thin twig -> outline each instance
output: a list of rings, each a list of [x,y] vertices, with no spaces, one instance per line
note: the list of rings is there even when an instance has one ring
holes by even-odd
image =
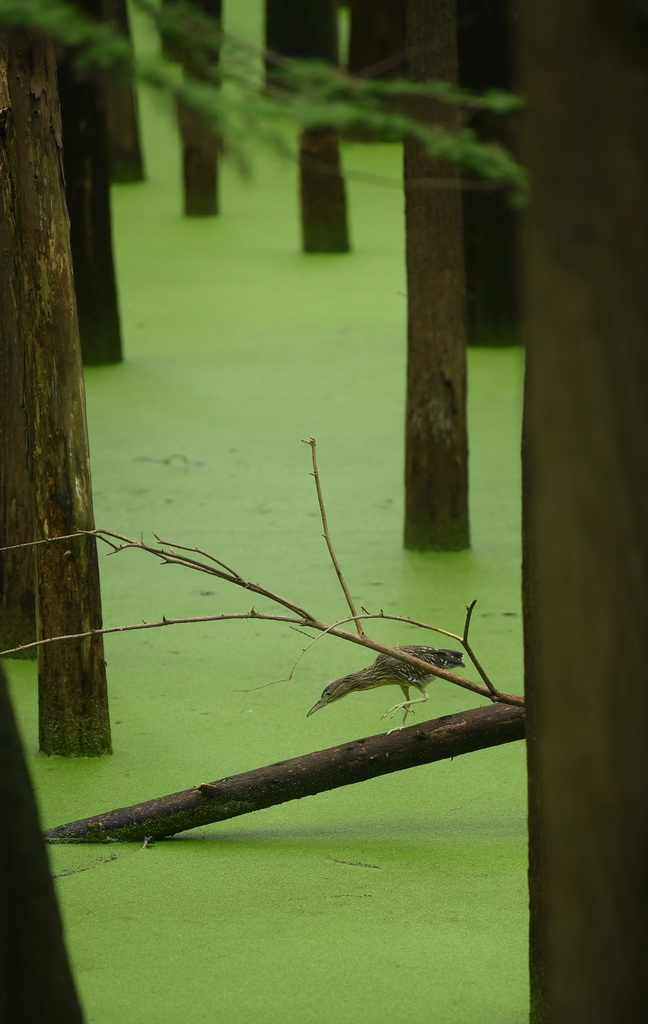
[[[55,542],[83,537],[89,535],[94,535],[95,531],[81,531],[66,535],[62,535],[9,545],[4,546],[0,546],[0,552],[9,551],[27,547],[34,547],[39,545],[48,544]]]
[[[239,573],[207,551],[196,547],[190,547],[169,542],[163,541],[154,531],[153,533],[157,543],[174,551],[175,549],[192,553],[198,554],[212,561],[217,565],[228,572],[234,579],[243,580]]]
[[[85,632],[63,635],[42,639],[17,646],[0,652],[0,658],[25,651],[54,643],[91,638],[96,636],[138,630],[156,628],[167,626],[230,620],[259,619],[291,623],[298,620],[285,616],[259,613],[253,608],[249,611],[240,613],[225,613],[214,615],[174,618],[169,618],[165,616],[160,620],[93,629]]]
[[[301,440],[310,446],[313,470],[312,476],[315,482],[317,496],[324,533],[323,534],[329,553],[348,606],[354,618],[357,631],[360,635],[364,635],[364,631],[357,615],[357,611],[347,585],[338,560],[333,548],[328,526],[327,518],[320,481],[316,453],[317,440],[310,435],[309,438]]]
[[[461,641],[465,650],[486,686],[494,697],[499,697],[499,692],[492,682],[476,656],[468,639],[473,610],[476,604],[476,598],[466,608],[466,616],[463,635]]]
[[[338,627],[350,621],[358,621],[356,616],[343,619],[336,622],[319,632],[317,636],[312,637],[296,626],[291,626],[292,629],[309,637],[309,642],[301,651],[295,660],[287,676],[267,682],[251,688],[238,689],[234,692],[253,692],[279,682],[290,682],[298,665],[302,658],[314,645],[318,641]],[[359,635],[366,636],[363,630]]]
[[[198,560],[174,554],[172,548],[183,549],[182,545],[173,545],[168,542],[157,541],[165,544],[167,548],[150,546],[142,541],[137,541],[112,531],[102,530],[94,532],[122,541],[118,551],[130,548],[137,548],[148,552],[159,558],[166,564],[178,564],[224,580],[265,598],[286,608],[308,623],[314,617],[304,608],[284,597],[260,585],[247,580],[234,570],[210,556],[218,565],[222,565],[225,570],[208,565]],[[199,550],[186,548],[184,550]]]

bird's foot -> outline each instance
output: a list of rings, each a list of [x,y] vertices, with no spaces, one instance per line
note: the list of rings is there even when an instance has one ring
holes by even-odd
[[[403,725],[407,717],[407,714],[411,713],[414,714],[413,709],[409,706],[409,702],[404,702],[396,705],[386,711],[381,717],[381,719],[387,717],[393,718],[396,713],[400,710],[404,710]]]

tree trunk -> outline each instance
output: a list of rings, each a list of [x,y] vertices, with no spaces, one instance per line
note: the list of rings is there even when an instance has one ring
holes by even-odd
[[[349,5],[351,14],[348,63],[349,73],[355,76],[366,76],[372,79],[381,79],[405,76],[404,32],[402,0],[352,0]]]
[[[26,434],[27,427],[23,400],[24,386],[24,370],[20,328],[12,285],[11,245],[12,237],[4,210],[12,200],[5,149],[0,143],[0,252],[2,256],[2,268],[0,272],[0,467],[0,547],[33,541],[33,534]],[[32,548],[25,547],[14,551],[0,551],[0,649],[8,649],[36,640],[34,559]],[[0,70],[0,112],[9,109],[5,59],[3,52]],[[35,649],[12,655],[18,657],[36,657]]]
[[[347,65],[350,75],[379,80],[405,76],[404,27],[402,0],[350,0],[350,25],[349,48]],[[345,139],[368,142],[379,141],[393,141],[393,135],[389,132],[378,130],[367,125],[358,124],[344,131]]]
[[[337,0],[309,0],[308,4],[300,0],[266,0],[265,36],[267,49],[286,57],[303,60],[320,59],[333,64],[338,64]],[[266,70],[268,74],[274,74],[276,70],[271,60]]]
[[[159,0],[159,9],[158,22],[162,53],[164,59],[170,62],[182,62],[184,48],[177,31],[179,0]]]
[[[140,140],[137,94],[134,82],[116,77],[112,73],[104,79],[102,92],[107,124],[107,129],[110,175],[110,180],[115,183],[129,183],[140,182],[145,179],[143,158]],[[112,24],[113,29],[130,40],[130,30],[127,5],[126,0],[101,0],[103,20]]]
[[[220,140],[211,122],[201,113],[180,100],[178,104],[178,122],[182,145],[182,158],[184,214],[188,216],[216,216],[219,212],[218,183],[218,163],[220,148]],[[192,43],[183,46],[180,53],[185,79],[199,81],[214,81],[214,73],[219,61],[219,49],[210,42],[208,46],[204,40],[204,34],[199,30],[195,32],[195,38],[191,39],[191,19],[184,24]],[[210,17],[216,24],[220,21],[222,0],[196,0],[195,6],[201,13]]]
[[[344,253],[350,250],[349,234],[347,221],[345,185],[341,172],[339,139],[337,130],[329,128],[306,128],[301,132],[299,161],[300,173],[300,194],[302,245],[304,253]]]
[[[0,1021],[18,1024],[47,1021],[53,1024],[80,1024],[83,1018],[66,954],[62,926],[39,825],[37,811],[3,673],[0,667],[0,820],[7,823],[11,839],[0,844]]]
[[[408,346],[405,489],[405,547],[421,550],[460,550],[469,545],[464,298],[464,282],[460,183],[457,168],[427,155],[419,142],[409,137],[405,143],[406,254],[408,289]],[[456,83],[457,70],[455,0],[406,0],[406,49],[409,78],[415,82],[437,79]],[[431,101],[412,103],[411,112],[423,120],[435,121],[452,130],[459,126],[456,107]]]
[[[524,735],[525,712],[523,708],[492,704],[395,731],[349,742],[162,797],[51,828],[45,834],[50,841],[84,840],[88,842],[126,841],[161,838],[264,808],[390,773],[522,739]]]
[[[34,532],[37,537],[55,537],[94,527],[82,370],[69,245],[69,228],[64,191],[61,146],[61,127],[53,49],[34,33],[18,30],[10,33],[3,104],[4,130],[0,137],[1,193],[8,249],[7,273],[15,306],[10,317],[17,336],[8,340],[11,347],[24,346],[24,403],[27,426],[28,473],[31,479]],[[102,638],[48,645],[39,649],[39,726],[41,751],[48,753],[89,756],[111,751],[107,693]],[[63,635],[101,626],[101,603],[95,538],[43,544],[35,548],[38,628],[40,637]]]
[[[524,303],[528,351],[525,424],[525,582],[530,794],[530,863],[532,1021],[536,1024],[604,1024],[644,1020],[648,1003],[648,923],[646,795],[648,791],[648,533],[648,345],[648,189],[648,17],[644,4],[615,0],[539,1],[521,6],[523,91],[526,98],[525,155],[533,187],[524,230]]]
[[[517,273],[517,237],[519,214],[511,206],[505,190],[479,190],[467,188],[462,191],[466,282],[466,320],[468,344],[479,346],[502,346],[519,344],[521,340]],[[458,44],[460,85],[480,94],[494,88],[513,90],[515,86],[512,64],[511,29],[512,16],[510,0],[458,0],[459,23]],[[469,126],[486,142],[497,142],[515,152],[517,148],[516,118],[483,111],[474,113]]]
[[[93,71],[81,74],[73,68],[73,52],[63,54],[58,67],[58,81],[62,113],[66,196],[70,219],[70,237],[74,270],[74,279],[83,362],[87,365],[101,365],[122,361],[121,336],[113,254],[110,206],[106,117],[101,92]],[[101,0],[81,0],[80,5],[84,13],[99,20],[101,16]]]
[[[218,177],[218,160],[220,148],[220,142],[211,125],[204,116],[181,101],[178,102],[178,123],[182,145],[183,208],[185,216],[216,216],[219,212]],[[185,73],[189,77],[199,77],[190,73],[185,63]]]
[[[306,253],[344,253],[350,250],[345,185],[341,172],[339,137],[337,130],[326,126],[306,127],[301,131],[299,157],[302,249]],[[325,61],[334,65],[338,64],[337,6],[334,0],[310,0],[308,5],[299,0],[266,0],[266,45],[268,50],[293,59]],[[281,67],[276,68],[271,59],[266,64],[266,81],[271,88],[275,76],[281,81]]]

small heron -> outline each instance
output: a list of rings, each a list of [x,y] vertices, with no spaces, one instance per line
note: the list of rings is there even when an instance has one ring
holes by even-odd
[[[432,667],[427,671],[385,654],[380,654],[370,666],[335,680],[327,685],[320,698],[308,712],[307,716],[354,691],[362,691],[386,685],[399,685],[406,700],[388,709],[382,717],[392,717],[401,709],[404,713],[400,729],[404,726],[408,714],[413,712],[412,705],[429,700],[426,686],[436,677]],[[414,645],[403,645],[397,648],[435,666],[445,669],[464,666],[462,653],[454,650]],[[418,698],[409,700],[409,687],[414,687],[423,695]]]

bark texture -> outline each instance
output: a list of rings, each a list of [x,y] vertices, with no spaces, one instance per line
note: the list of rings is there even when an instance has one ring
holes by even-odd
[[[6,149],[0,142],[0,466],[0,547],[33,541],[32,515],[28,469],[27,430],[24,402],[24,366],[19,319],[12,278],[13,266],[13,236],[10,223],[5,211],[11,208],[13,200]],[[24,548],[13,551],[0,551],[0,648],[7,649],[36,640],[34,560],[31,548]],[[2,45],[0,51],[0,134],[4,131],[10,104],[6,71],[6,47]],[[37,656],[33,649],[14,656],[28,658]]]
[[[381,734],[291,759],[163,797],[52,828],[45,833],[47,840],[99,842],[163,838],[179,832],[255,811],[259,809],[393,772],[524,738],[525,714],[523,708],[501,705],[490,705],[406,728],[391,734]]]
[[[7,50],[7,72],[1,87],[5,94],[4,130],[0,136],[0,196],[7,240],[7,268],[14,307],[10,321],[16,332],[9,345],[23,349],[27,449],[34,532],[37,538],[51,538],[94,527],[82,367],[70,255],[68,219],[64,193],[60,121],[54,57],[51,46],[31,32],[17,30],[10,34]],[[54,754],[91,755],[110,752],[107,690],[101,637],[49,645],[39,648],[39,726],[41,751]],[[89,630],[101,626],[101,603],[95,538],[39,545],[35,550],[37,585],[37,617],[39,636],[55,636]]]
[[[83,1018],[66,954],[62,926],[48,864],[45,846],[40,831],[37,811],[3,673],[0,667],[0,819],[10,827],[10,839],[0,845],[0,1021],[18,1024],[46,1021],[56,1024],[81,1024]]]
[[[458,550],[469,546],[467,430],[466,425],[466,351],[464,313],[464,273],[460,184],[458,168],[428,156],[419,142],[409,137],[405,143],[406,256],[408,289],[408,346],[405,481],[405,547],[421,550]],[[406,48],[408,75],[415,82],[433,79],[457,82],[457,64],[455,0],[406,0]],[[422,119],[433,120],[452,130],[458,127],[457,112],[453,106],[429,101],[412,105],[412,112]]]
[[[525,426],[525,583],[530,794],[530,862],[532,1021],[536,1024],[602,1024],[643,1020],[648,1002],[648,875],[647,868],[648,718],[648,491],[648,287],[648,121],[648,10],[632,0],[536,0],[521,7],[523,90],[526,98],[525,157],[533,187],[524,230],[524,302],[528,351]]]

